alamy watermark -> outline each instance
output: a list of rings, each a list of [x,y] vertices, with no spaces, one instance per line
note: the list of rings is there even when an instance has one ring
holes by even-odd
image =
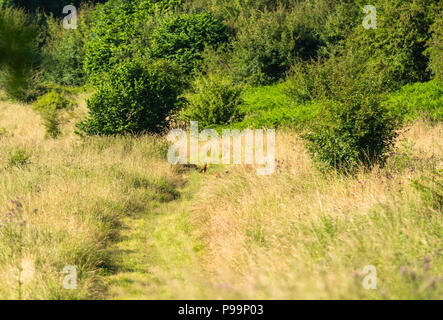
[[[63,288],[69,290],[73,290],[77,289],[77,270],[75,266],[69,265],[65,266],[62,272],[62,273],[66,275],[63,280]]]
[[[77,27],[77,10],[75,6],[71,5],[68,5],[63,8],[63,14],[69,14],[63,18],[63,28],[66,29],[76,29]]]
[[[269,175],[275,172],[275,130],[271,129],[264,130],[260,129],[256,130],[246,129],[242,131],[235,129],[222,129],[221,152],[221,159],[220,156],[220,137],[217,131],[213,129],[206,129],[200,132],[198,126],[198,121],[190,121],[190,127],[189,134],[181,129],[175,129],[169,132],[167,137],[169,141],[175,143],[168,149],[168,161],[172,164],[196,164],[200,163],[215,164],[255,164],[261,166],[257,168],[257,175]],[[266,153],[265,148],[264,137],[266,133]],[[200,142],[205,142],[201,147]],[[232,161],[231,158],[231,148],[232,150]]]
[[[366,14],[366,15],[363,20],[362,24],[363,26],[366,30],[373,29],[377,29],[377,11],[375,6],[371,5],[366,5],[363,9],[363,13]]]
[[[372,265],[368,265],[363,268],[363,274],[365,274],[365,276],[362,283],[364,289],[369,290],[373,290],[377,289],[377,274],[376,267]]]

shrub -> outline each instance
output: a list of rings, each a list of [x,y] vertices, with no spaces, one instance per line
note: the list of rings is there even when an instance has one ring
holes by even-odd
[[[44,66],[45,71],[44,78],[50,82],[64,85],[77,86],[85,84],[86,80],[86,75],[84,69],[83,62],[85,59],[85,43],[87,39],[91,22],[90,17],[91,8],[82,6],[78,12],[77,28],[73,30],[72,29],[66,30],[61,27],[61,20],[50,17],[46,17],[47,33],[48,33],[43,51],[45,57]]]
[[[71,102],[62,95],[54,91],[50,91],[50,92],[38,98],[34,105],[34,109],[40,113],[43,120],[43,124],[46,129],[46,134],[48,137],[55,138],[61,133],[59,127],[60,123],[59,116],[59,111],[65,109],[72,107],[73,103]]]
[[[355,26],[352,32],[344,42],[329,40],[334,38],[335,28],[329,27],[325,29],[326,33],[320,33],[323,40],[329,48],[324,56],[308,63],[299,59],[292,66],[288,93],[299,103],[304,103],[312,99],[327,98],[332,98],[341,91],[341,87],[353,82],[362,77],[366,78],[366,83],[372,82],[378,86],[380,92],[396,89],[405,83],[424,80],[430,76],[427,70],[427,58],[424,54],[426,40],[429,36],[427,29],[435,15],[435,6],[431,5],[427,7],[423,1],[418,1],[414,4],[409,1],[390,1],[380,0],[373,4],[377,7],[377,30],[365,30],[360,23]],[[347,8],[349,4],[342,4],[335,9],[339,12],[345,9],[346,15],[360,21],[364,18],[360,10],[360,17],[355,15],[354,9]],[[358,8],[357,4],[352,4],[353,7]]]
[[[383,164],[387,154],[392,148],[397,135],[396,131],[400,125],[397,117],[389,112],[381,105],[379,96],[367,90],[347,91],[347,96],[341,100],[325,100],[320,104],[323,108],[317,123],[313,124],[309,131],[304,136],[307,140],[307,148],[313,157],[324,165],[348,172],[352,171],[360,165],[370,166],[376,163]]]
[[[60,121],[59,116],[57,112],[53,110],[48,110],[43,116],[43,125],[45,126],[46,130],[46,135],[47,137],[56,138],[61,134],[60,127],[59,129]]]
[[[238,31],[237,38],[232,44],[233,48],[232,66],[234,75],[237,80],[243,80],[253,84],[265,84],[273,82],[281,78],[288,69],[291,61],[294,57],[299,56],[306,58],[314,56],[319,44],[312,31],[309,27],[304,24],[297,21],[291,21],[291,16],[285,11],[278,11],[276,12],[266,12],[250,18],[249,22]]]
[[[435,19],[436,11],[436,2],[432,0],[428,7],[424,1],[395,1],[379,0],[374,3],[377,9],[377,29],[365,30],[361,23],[356,24],[352,30],[344,33],[350,35],[342,42],[339,37],[334,41],[337,28],[333,26],[338,18],[332,17],[332,26],[327,26],[319,34],[327,49],[325,53],[317,59],[308,63],[299,58],[293,65],[290,79],[289,94],[299,103],[322,97],[331,98],[345,86],[362,76],[366,78],[367,83],[372,82],[376,83],[380,92],[394,90],[406,83],[425,80],[429,78],[427,67],[428,60],[424,53],[426,41],[429,37],[428,28]],[[364,18],[361,10],[357,15],[351,7],[359,8],[360,2],[339,5],[334,9],[338,12],[345,12],[346,20],[352,17],[359,22]]]
[[[354,0],[346,1],[316,0],[312,10],[315,11],[310,14],[309,20],[318,34],[318,36],[321,42],[321,46],[318,51],[318,56],[327,57],[344,46],[346,40],[356,27],[361,24],[362,19],[361,17],[362,9],[356,4]],[[305,14],[306,10],[302,10],[301,14]]]
[[[386,89],[397,88],[404,84],[419,81],[428,81],[430,75],[427,68],[428,58],[425,54],[426,44],[430,36],[429,28],[435,19],[438,7],[439,0],[418,0],[414,1],[408,0],[378,0],[372,3],[377,9],[377,29],[365,30],[361,24],[356,27],[353,33],[347,40],[346,50],[355,52],[367,61],[366,63],[379,72],[383,74],[383,84]]]
[[[361,164],[369,166],[377,162],[383,164],[387,152],[393,147],[396,131],[400,124],[400,118],[398,114],[387,109],[382,105],[383,93],[383,74],[375,71],[363,61],[361,56],[355,55],[351,52],[347,52],[346,55],[337,56],[333,55],[327,60],[322,59],[305,65],[305,69],[289,80],[287,92],[298,103],[312,99],[317,103],[319,108],[316,119],[304,136],[307,140],[307,147],[313,157],[328,167],[332,167],[346,171],[351,171]]]
[[[354,88],[360,84],[365,84],[371,87],[375,91],[382,92],[382,83],[383,73],[374,71],[371,66],[366,64],[366,60],[360,56],[350,52],[332,53],[329,58],[321,58],[307,62],[303,62],[299,60],[295,62],[288,77],[286,92],[296,103],[305,103],[311,100],[336,99],[341,99],[343,90]]]
[[[217,75],[209,74],[195,80],[192,87],[192,91],[185,95],[187,102],[186,106],[180,113],[179,118],[186,121],[199,121],[199,127],[208,127],[216,125],[228,124],[240,116],[239,107],[242,102],[242,86],[236,85],[228,78]]]
[[[146,64],[137,60],[123,63],[114,70],[105,75],[96,93],[88,100],[89,116],[86,120],[77,125],[80,131],[90,135],[97,134],[109,135],[114,134],[152,132],[159,132],[165,126],[168,113],[175,108],[179,101],[178,97],[182,89],[182,84],[180,80],[180,75],[177,71],[178,67],[174,64],[163,61],[151,62]]]
[[[49,109],[56,110],[60,110],[68,108],[73,106],[73,103],[63,96],[63,94],[58,93],[54,90],[53,90],[48,93],[38,98],[36,102],[34,104],[35,109],[40,112],[44,112]]]
[[[92,24],[89,37],[85,44],[85,56],[84,67],[86,72],[93,82],[100,79],[101,74],[110,70],[115,66],[126,59],[149,56],[149,44],[145,40],[147,24],[157,24],[156,19],[152,15],[158,11],[163,12],[181,2],[178,0],[164,0],[160,1],[144,0],[111,0],[102,5],[98,6],[91,16]]]
[[[316,63],[312,61],[308,63],[304,63],[300,61],[295,61],[293,66],[291,68],[287,81],[286,91],[287,95],[293,99],[295,103],[302,104],[307,102],[313,100],[316,93],[314,92],[319,79],[323,74],[326,68],[322,68],[321,62],[317,61]]]
[[[318,0],[316,1],[291,1],[269,10],[250,9],[248,14],[244,13],[238,17],[235,28],[236,32],[236,39],[232,42],[233,50],[232,67],[236,80],[245,80],[253,84],[268,84],[284,77],[295,57],[304,61],[315,57],[320,54],[326,55],[330,49],[347,35],[349,27],[353,25],[352,20],[343,23],[342,19],[351,15],[347,11],[345,5],[338,5],[339,2]]]
[[[240,16],[244,16],[255,10],[265,11],[274,10],[280,7],[288,7],[295,1],[291,0],[244,0],[240,1],[224,0],[193,0],[191,1],[185,1],[183,5],[186,10],[193,12],[204,10],[209,11],[224,20],[236,20]]]
[[[30,18],[24,11],[16,9],[7,8],[5,9],[0,9],[0,80],[3,80],[3,85],[9,96],[21,100],[26,100],[29,94],[29,90],[32,90],[32,79],[35,74],[33,71],[40,61],[40,56],[37,50],[37,40],[38,31],[36,26],[31,22]]]
[[[211,14],[204,13],[198,14],[186,14],[166,20],[161,25],[155,32],[152,41],[152,53],[153,57],[170,59],[181,64],[186,72],[197,71],[201,59],[203,50],[208,46],[215,47],[227,41],[226,28],[223,23],[214,18]]]

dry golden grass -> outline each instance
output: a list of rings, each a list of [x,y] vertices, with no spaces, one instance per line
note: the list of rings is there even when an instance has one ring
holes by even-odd
[[[398,154],[392,156],[387,166],[369,171],[362,170],[356,176],[344,177],[334,173],[322,174],[314,168],[298,136],[290,132],[279,132],[277,139],[277,158],[279,162],[277,172],[271,176],[257,176],[255,170],[249,167],[234,167],[220,179],[208,180],[197,197],[194,224],[207,248],[202,269],[206,270],[212,286],[222,288],[216,294],[216,298],[276,299],[321,298],[443,298],[442,273],[442,211],[434,207],[412,186],[412,182],[432,170],[442,168],[442,125],[430,126],[424,123],[418,123],[405,131],[400,140]],[[378,276],[377,290],[365,290],[362,286],[362,271],[365,265],[376,265]],[[423,268],[424,258],[431,259],[429,270]],[[408,272],[399,272],[404,265]]]
[[[113,265],[113,258],[108,250],[110,242],[118,238],[121,216],[137,214],[148,210],[154,201],[173,196],[174,185],[178,179],[171,166],[163,160],[167,145],[162,139],[155,137],[123,137],[115,138],[97,137],[81,140],[72,133],[74,118],[66,115],[67,121],[63,128],[64,135],[58,139],[45,139],[45,132],[39,116],[27,105],[20,105],[1,101],[0,106],[0,149],[0,217],[2,226],[0,231],[0,280],[3,284],[0,288],[0,298],[17,299],[98,298],[103,297],[105,292],[100,274],[106,273]],[[77,290],[67,290],[62,287],[64,275],[61,270],[68,265],[76,266],[79,278]],[[15,207],[10,218],[6,215]],[[18,204],[10,203],[19,198]]]
[[[86,112],[84,101],[75,112],[64,114],[61,138],[47,140],[40,118],[30,107],[0,100],[0,283],[0,299],[157,298],[236,298],[245,299],[374,298],[439,299],[443,297],[442,275],[443,215],[435,194],[442,196],[437,182],[441,175],[443,153],[442,124],[432,125],[420,122],[404,130],[398,142],[398,152],[392,155],[385,167],[361,171],[354,176],[319,172],[309,158],[298,135],[290,131],[277,132],[277,169],[272,176],[258,176],[253,166],[210,166],[207,175],[190,172],[186,174],[189,184],[183,188],[181,173],[165,161],[167,143],[161,137],[97,137],[81,139],[73,134],[74,122]],[[66,290],[62,286],[64,276],[61,272],[66,265],[75,265],[79,273],[78,290]],[[377,267],[377,290],[366,290],[362,287],[363,269],[367,264]],[[414,185],[415,180],[429,187],[419,191]],[[180,200],[169,202],[177,197],[180,187],[182,194]],[[440,175],[430,173],[440,170]]]

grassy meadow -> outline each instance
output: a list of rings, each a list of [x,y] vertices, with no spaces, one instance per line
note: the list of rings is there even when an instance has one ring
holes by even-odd
[[[46,138],[39,114],[30,107],[4,100],[0,101],[1,155],[1,193],[2,231],[0,241],[0,276],[2,283],[0,295],[3,299],[141,299],[343,299],[437,299],[443,296],[442,271],[443,217],[441,213],[442,125],[419,120],[403,129],[397,141],[398,149],[383,168],[362,169],[352,177],[318,171],[307,154],[296,131],[282,129],[277,131],[277,170],[272,176],[257,176],[254,167],[245,165],[210,166],[207,174],[200,174],[195,170],[171,165],[166,161],[167,141],[161,136],[90,137],[82,139],[72,134],[72,122],[85,113],[84,94],[79,94],[79,105],[63,115],[62,136],[56,140]],[[63,267],[74,264],[78,271],[78,289],[69,291],[63,288]],[[377,290],[366,290],[362,287],[363,269],[367,264],[377,267]]]
[[[443,299],[443,11],[440,0],[372,0],[370,5],[360,0],[0,0],[0,299],[18,300],[177,299],[399,299],[418,300]],[[257,138],[245,147],[255,152],[255,164],[214,164],[201,158],[197,164],[172,165],[170,133],[187,133],[197,121],[200,132],[199,150],[205,150],[201,131],[209,138],[225,129],[263,129],[275,134],[275,156],[267,134],[262,151]],[[267,176],[257,172],[260,153],[265,149],[276,170]],[[194,159],[193,147],[179,154]]]

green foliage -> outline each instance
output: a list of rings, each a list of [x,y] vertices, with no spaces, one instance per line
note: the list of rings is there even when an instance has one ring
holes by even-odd
[[[177,5],[182,1],[178,0],[164,0],[160,1],[150,0],[111,0],[102,5],[98,6],[91,16],[92,24],[89,37],[85,45],[85,59],[84,64],[85,70],[92,81],[97,80],[96,82],[100,82],[101,74],[111,70],[122,61],[131,58],[149,56],[149,38],[146,37],[147,31],[152,31],[150,25],[155,25],[159,16],[153,14],[165,11],[169,8]]]
[[[44,79],[56,84],[67,85],[73,85],[77,86],[85,84],[86,80],[86,75],[84,69],[83,63],[85,59],[85,43],[88,38],[89,30],[91,22],[90,17],[91,8],[87,7],[81,7],[78,11],[77,28],[66,30],[62,27],[62,20],[49,17],[46,18],[47,32],[48,33],[43,51],[45,57],[44,64],[45,71],[44,75]]]
[[[317,86],[328,74],[327,66],[320,63],[320,61],[307,63],[304,63],[300,61],[296,61],[292,67],[287,81],[286,92],[296,103],[305,103],[314,99],[315,96],[319,94],[316,90],[318,88],[325,88],[322,86]]]
[[[45,126],[46,130],[46,135],[47,137],[56,138],[61,134],[60,127],[59,129],[60,121],[59,116],[57,112],[53,110],[48,110],[43,116],[43,125]]]
[[[380,91],[387,91],[398,88],[405,83],[427,79],[429,75],[427,71],[427,58],[424,54],[425,44],[429,37],[428,28],[435,16],[435,3],[427,7],[423,1],[389,1],[381,0],[373,4],[377,7],[377,29],[365,30],[360,23],[356,24],[352,32],[346,31],[348,35],[346,39],[327,40],[334,39],[336,18],[332,18],[332,26],[325,28],[321,34],[321,38],[326,44],[327,54],[323,54],[322,58],[307,63],[299,59],[292,65],[290,81],[289,93],[299,104],[321,97],[332,97],[341,90],[340,86],[347,86],[347,82],[353,82],[362,77],[367,81],[376,83]],[[348,3],[336,7],[337,12],[345,11],[346,21],[351,18],[358,21],[363,21],[363,13],[356,14],[355,9],[361,7],[361,3]],[[347,71],[348,75],[343,76]]]
[[[304,104],[315,100],[322,109],[306,135],[308,149],[315,158],[327,166],[351,171],[360,164],[371,165],[377,162],[383,165],[387,152],[391,149],[402,114],[409,111],[398,112],[400,100],[396,106],[394,101],[400,97],[391,98],[390,103],[395,105],[391,108],[382,103],[384,92],[406,82],[426,79],[428,75],[426,69],[427,60],[424,54],[424,45],[429,37],[427,30],[435,14],[435,6],[426,7],[423,1],[410,2],[406,1],[393,3],[382,0],[376,4],[377,10],[378,26],[377,30],[366,30],[360,25],[356,26],[351,36],[346,39],[346,43],[335,47],[327,56],[307,63],[300,59],[294,64],[288,83],[287,92],[296,104]],[[410,107],[412,113],[418,109],[433,109],[433,118],[438,117],[439,89],[435,87],[421,105]]]
[[[10,167],[23,167],[29,164],[31,156],[26,150],[20,148],[8,153],[10,154],[9,155],[8,163]]]
[[[5,90],[11,97],[22,100],[26,100],[30,89],[32,90],[32,77],[35,75],[34,70],[40,60],[40,56],[37,50],[37,39],[38,31],[36,26],[31,22],[30,18],[24,11],[10,8],[0,9],[0,79]]]
[[[215,47],[227,41],[226,28],[224,24],[216,19],[211,14],[205,13],[198,14],[186,14],[174,17],[163,22],[158,29],[155,30],[152,41],[152,56],[158,58],[164,58],[176,61],[188,72],[197,71],[203,50],[208,46]]]
[[[82,3],[89,3],[93,4],[107,1],[105,0],[71,0],[67,2],[62,1],[58,0],[0,0],[0,7],[2,4],[7,5],[11,5],[31,11],[36,11],[37,9],[41,9],[48,13],[52,13],[58,16],[63,15],[63,10],[64,6],[69,5],[73,5],[78,8]]]
[[[443,11],[440,11],[437,15],[437,17],[434,23],[430,28],[432,35],[427,44],[428,46],[426,53],[429,57],[429,67],[436,79],[443,81]]]
[[[382,105],[383,75],[372,70],[370,66],[366,65],[360,56],[355,56],[351,52],[341,56],[332,55],[328,60],[319,60],[304,66],[304,70],[298,73],[288,81],[288,93],[298,104],[312,99],[319,104],[318,116],[305,135],[307,142],[307,148],[314,157],[326,166],[351,171],[361,164],[369,166],[377,162],[383,164],[387,153],[393,146],[400,120],[397,114],[388,110]]]
[[[322,58],[308,62],[296,61],[293,66],[287,82],[286,93],[297,103],[305,103],[312,100],[318,100],[342,99],[344,90],[355,88],[358,86],[368,85],[374,90],[382,91],[382,81],[383,73],[377,73],[370,66],[365,63],[365,59],[351,52],[348,52],[340,54],[331,54],[329,58]]]
[[[308,126],[311,122],[315,120],[318,107],[317,103],[296,104],[286,93],[287,83],[282,83],[266,86],[249,88],[245,90],[243,102],[240,108],[241,113],[245,114],[243,121],[235,123],[231,126],[240,129],[247,128],[267,128],[290,127],[302,129]]]
[[[57,93],[54,89],[48,93],[38,98],[34,104],[35,109],[40,112],[43,112],[48,109],[57,110],[67,109],[68,108],[73,106],[73,103],[71,102],[61,94]]]
[[[235,38],[232,44],[233,54],[231,66],[236,79],[255,84],[267,84],[283,78],[293,62],[294,58],[304,61],[320,56],[327,56],[337,48],[352,31],[359,22],[358,13],[359,7],[349,1],[312,0],[314,1],[263,1],[256,3],[252,1],[234,1],[231,5],[225,4],[226,10],[218,13],[227,17],[228,25],[232,28]],[[213,7],[214,12],[220,12]]]
[[[192,87],[192,91],[185,95],[187,102],[186,106],[180,113],[180,119],[187,121],[198,121],[200,127],[210,127],[216,125],[221,125],[230,123],[240,117],[239,107],[242,102],[242,86],[234,84],[231,79],[217,75],[209,74],[195,80]]]
[[[161,131],[166,124],[166,117],[176,106],[179,101],[178,97],[182,89],[182,85],[177,65],[164,61],[158,61],[145,64],[138,60],[122,63],[114,70],[105,75],[95,94],[88,100],[89,116],[86,120],[77,125],[80,131],[90,135],[97,134],[103,134],[107,135],[128,133],[157,132]]]
[[[321,102],[322,111],[316,122],[304,136],[307,140],[307,148],[313,157],[328,167],[332,167],[347,172],[354,170],[361,164],[370,166],[376,163],[383,164],[388,152],[393,148],[394,141],[397,135],[396,131],[400,125],[396,116],[388,112],[380,103],[380,97],[369,90],[360,89],[353,91],[348,91],[341,101],[333,100]]]
[[[48,137],[55,138],[61,133],[59,127],[60,124],[59,113],[61,110],[69,108],[73,106],[73,103],[71,102],[62,95],[58,93],[53,90],[46,94],[38,98],[34,105],[34,109],[39,112],[43,120],[43,124],[46,129],[46,133]]]
[[[244,80],[253,84],[264,84],[273,82],[283,77],[295,57],[299,57],[305,59],[315,56],[317,51],[321,44],[320,40],[312,27],[305,20],[302,15],[296,14],[292,14],[285,10],[280,10],[275,12],[266,12],[260,13],[256,12],[253,16],[247,19],[238,31],[237,38],[232,44],[233,49],[232,66],[234,76],[239,80]]]
[[[404,117],[407,122],[415,121],[420,118],[427,119],[433,121],[443,121],[443,82],[436,80],[432,80],[425,83],[415,83],[406,85],[399,90],[390,94],[384,103],[387,108]]]
[[[324,57],[329,57],[330,54],[335,52],[343,47],[347,39],[356,27],[361,24],[362,19],[361,16],[361,7],[355,3],[359,1],[350,0],[344,1],[318,0],[313,2],[314,4],[309,19],[312,26],[315,30],[322,44],[318,51],[318,55]],[[306,10],[303,8],[299,14],[304,14]]]
[[[281,7],[290,7],[290,5],[296,1],[293,0],[189,0],[184,2],[184,6],[188,11],[193,12],[205,10],[213,13],[218,17],[232,24],[235,21],[229,21],[237,19],[242,16],[247,16],[252,11],[258,10],[263,11],[271,11]]]
[[[376,71],[383,74],[383,84],[386,89],[397,88],[403,84],[418,81],[429,81],[429,73],[427,69],[428,58],[425,54],[426,44],[430,36],[429,29],[436,16],[439,0],[425,0],[408,1],[400,0],[379,0],[372,3],[377,9],[377,29],[365,30],[361,24],[357,25],[353,33],[346,41],[346,50],[354,52],[364,59]]]

